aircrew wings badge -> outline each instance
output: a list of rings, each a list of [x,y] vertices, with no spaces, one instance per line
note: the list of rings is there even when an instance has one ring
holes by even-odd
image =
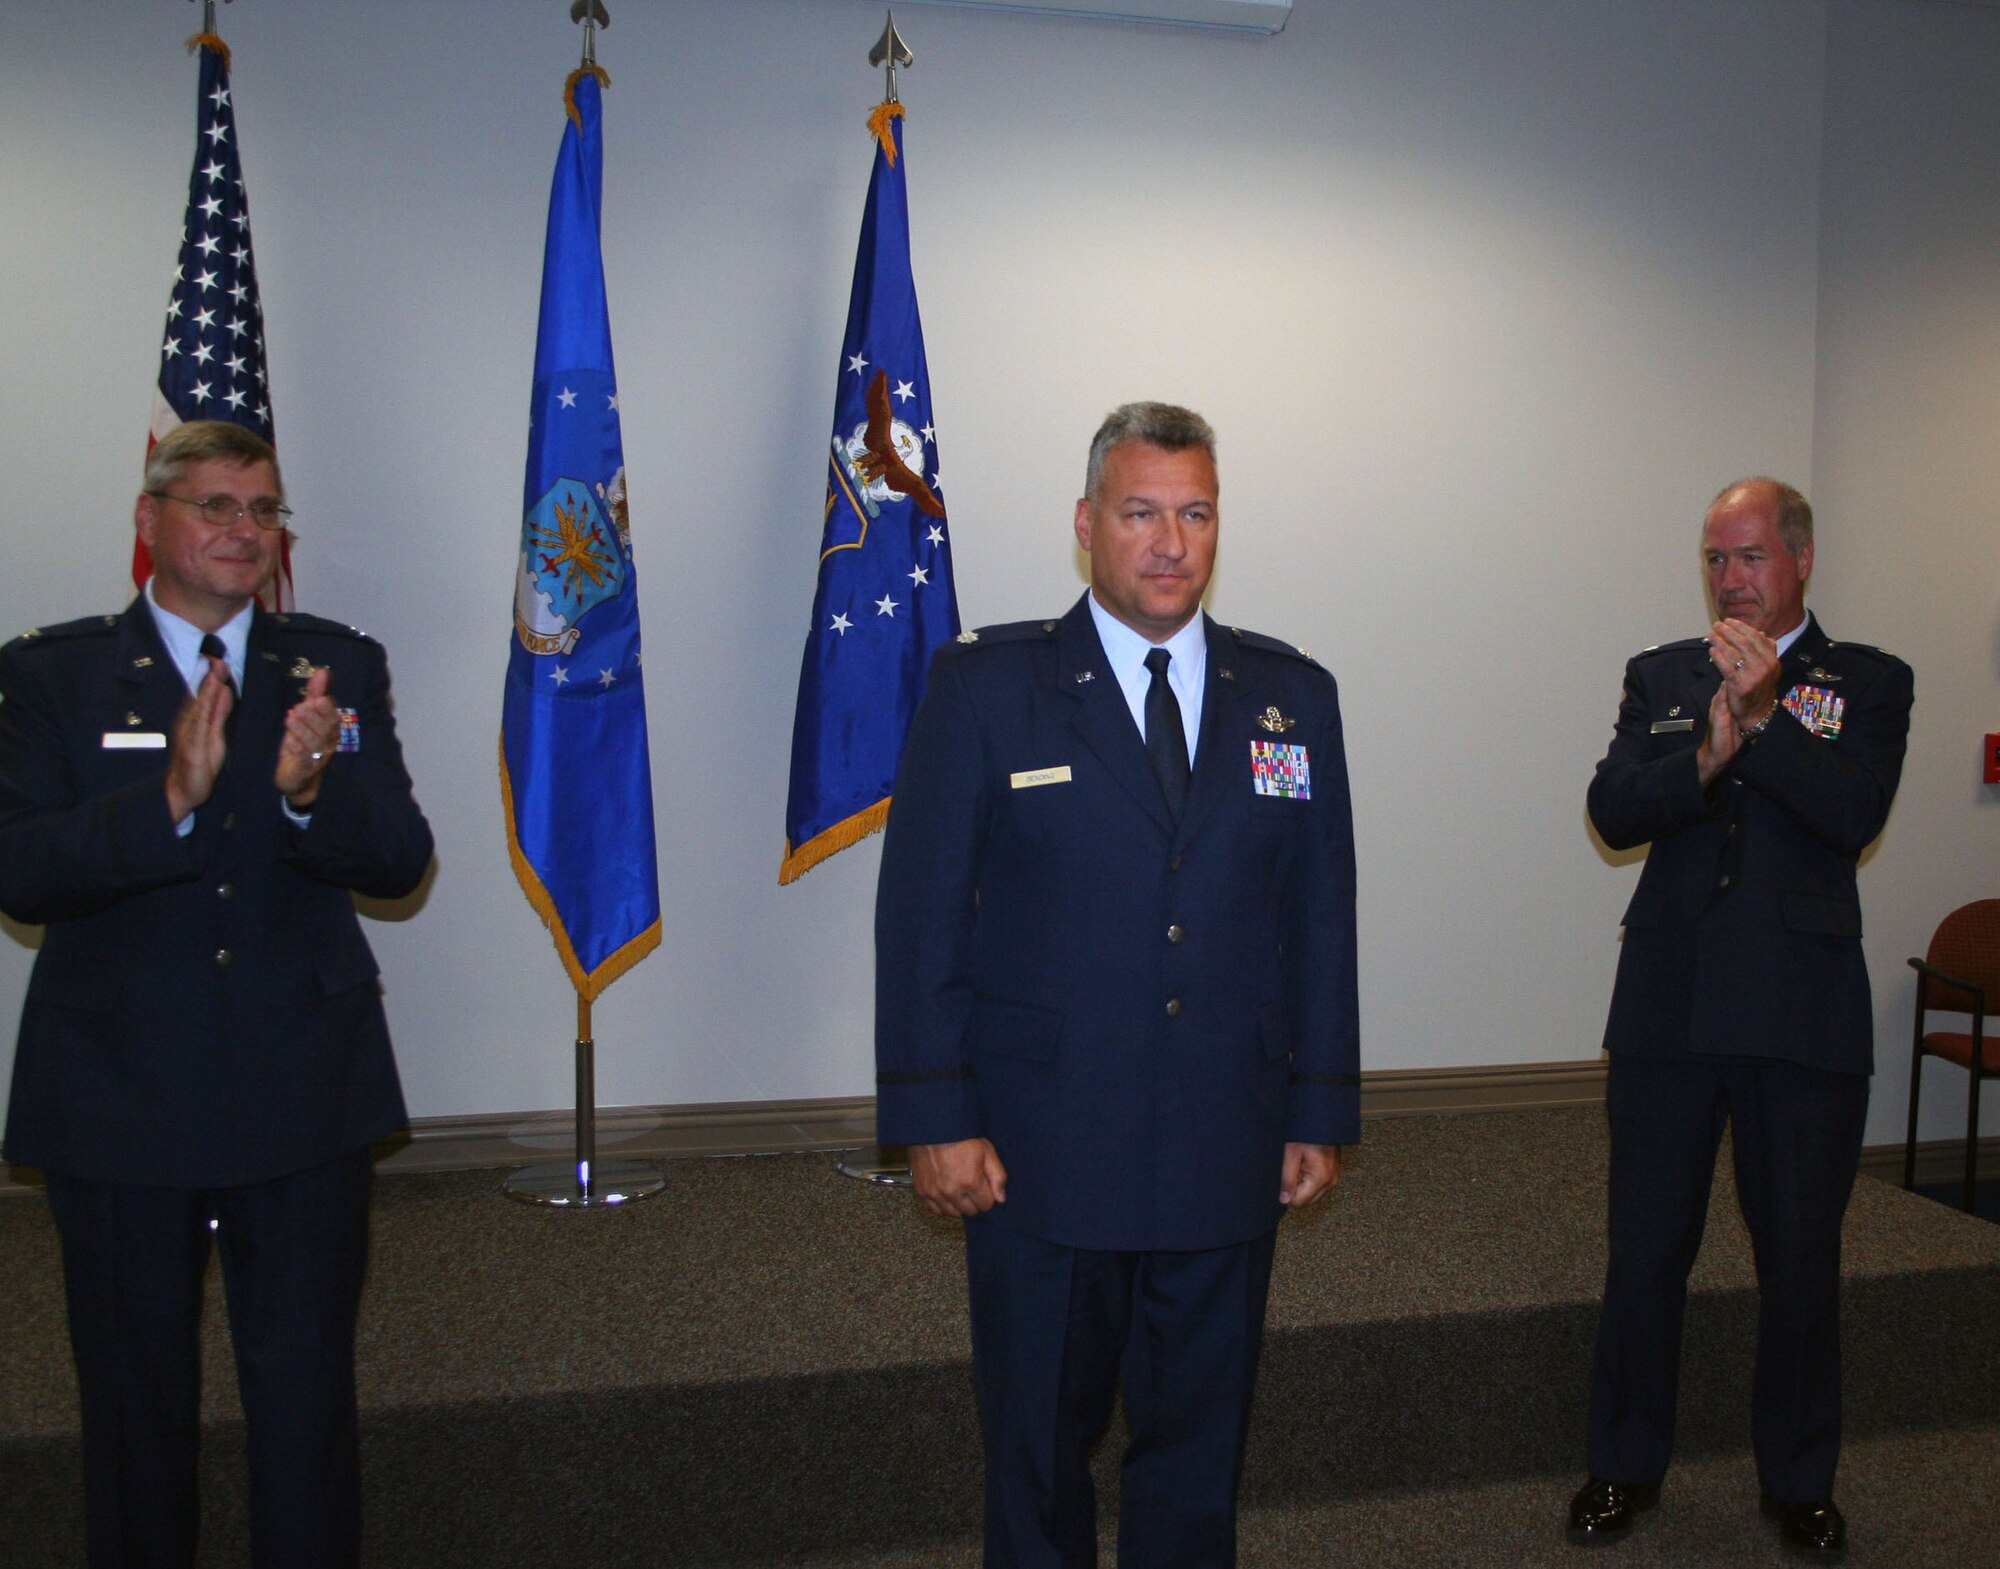
[[[1803,725],[1814,734],[1826,740],[1834,740],[1839,737],[1843,724],[1844,699],[1827,688],[1798,684],[1783,699],[1784,707]]]

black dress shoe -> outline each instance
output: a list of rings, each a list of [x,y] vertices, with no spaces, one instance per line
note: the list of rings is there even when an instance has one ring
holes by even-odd
[[[1786,1502],[1765,1491],[1760,1501],[1764,1513],[1781,1521],[1781,1539],[1788,1548],[1818,1558],[1831,1558],[1841,1554],[1845,1547],[1845,1522],[1841,1511],[1831,1499],[1796,1502]]]
[[[1591,1476],[1571,1501],[1568,1512],[1567,1535],[1571,1541],[1587,1544],[1618,1539],[1630,1529],[1635,1515],[1653,1508],[1658,1500],[1658,1487],[1650,1485],[1617,1483]]]

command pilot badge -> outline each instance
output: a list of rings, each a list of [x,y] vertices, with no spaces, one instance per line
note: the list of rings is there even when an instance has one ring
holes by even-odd
[[[1257,795],[1303,800],[1310,799],[1309,759],[1307,746],[1253,739],[1249,742],[1253,789]]]

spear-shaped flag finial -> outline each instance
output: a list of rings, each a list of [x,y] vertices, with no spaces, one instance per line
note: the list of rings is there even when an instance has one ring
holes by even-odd
[[[601,0],[575,0],[570,9],[570,18],[575,23],[581,23],[584,28],[581,62],[583,68],[596,67],[595,52],[596,29],[610,26],[609,14]]]
[[[913,55],[895,27],[892,9],[888,14],[884,32],[869,53],[869,63],[874,66],[887,65],[887,102],[899,103],[896,73],[899,66],[913,65]]]

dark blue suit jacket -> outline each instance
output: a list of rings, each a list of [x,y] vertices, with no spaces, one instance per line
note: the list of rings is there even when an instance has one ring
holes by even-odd
[[[1589,815],[1614,850],[1652,844],[1624,921],[1625,935],[1605,1040],[1605,1049],[1652,1057],[1698,1055],[1780,1060],[1845,1073],[1871,1073],[1873,1020],[1856,883],[1857,859],[1886,822],[1901,770],[1913,697],[1912,673],[1905,663],[1872,647],[1834,643],[1814,620],[1783,658],[1779,696],[1806,688],[1833,695],[1842,702],[1837,736],[1815,733],[1782,707],[1763,736],[1748,745],[1704,792],[1694,758],[1719,679],[1701,638],[1648,649],[1629,663],[1616,731],[1588,793]]]
[[[302,614],[255,614],[227,766],[187,838],[177,837],[163,791],[167,751],[108,745],[115,735],[169,736],[188,689],[167,658],[145,603],[136,599],[126,612],[41,630],[0,649],[0,906],[16,919],[47,926],[23,1010],[6,1127],[5,1158],[74,1177],[189,1187],[236,1185],[282,1176],[351,1152],[406,1121],[371,956],[348,891],[395,898],[414,889],[432,856],[432,835],[412,796],[388,706],[389,678],[381,647],[351,628]],[[332,701],[355,712],[358,748],[333,757],[307,828],[289,823],[271,780],[284,718],[312,665],[329,666]]]
[[[987,629],[939,650],[906,748],[889,817],[876,911],[879,1136],[910,1145],[989,1137],[1009,1172],[1008,1197],[992,1218],[1052,1242],[1097,1249],[1198,1249],[1242,1242],[1274,1226],[1284,1142],[1351,1143],[1359,1134],[1354,855],[1340,716],[1333,677],[1289,646],[1207,621],[1207,680],[1189,796],[1179,825],[1173,822],[1084,600],[1061,620]],[[1251,743],[1305,748],[1310,793],[1300,798],[1256,793]]]

